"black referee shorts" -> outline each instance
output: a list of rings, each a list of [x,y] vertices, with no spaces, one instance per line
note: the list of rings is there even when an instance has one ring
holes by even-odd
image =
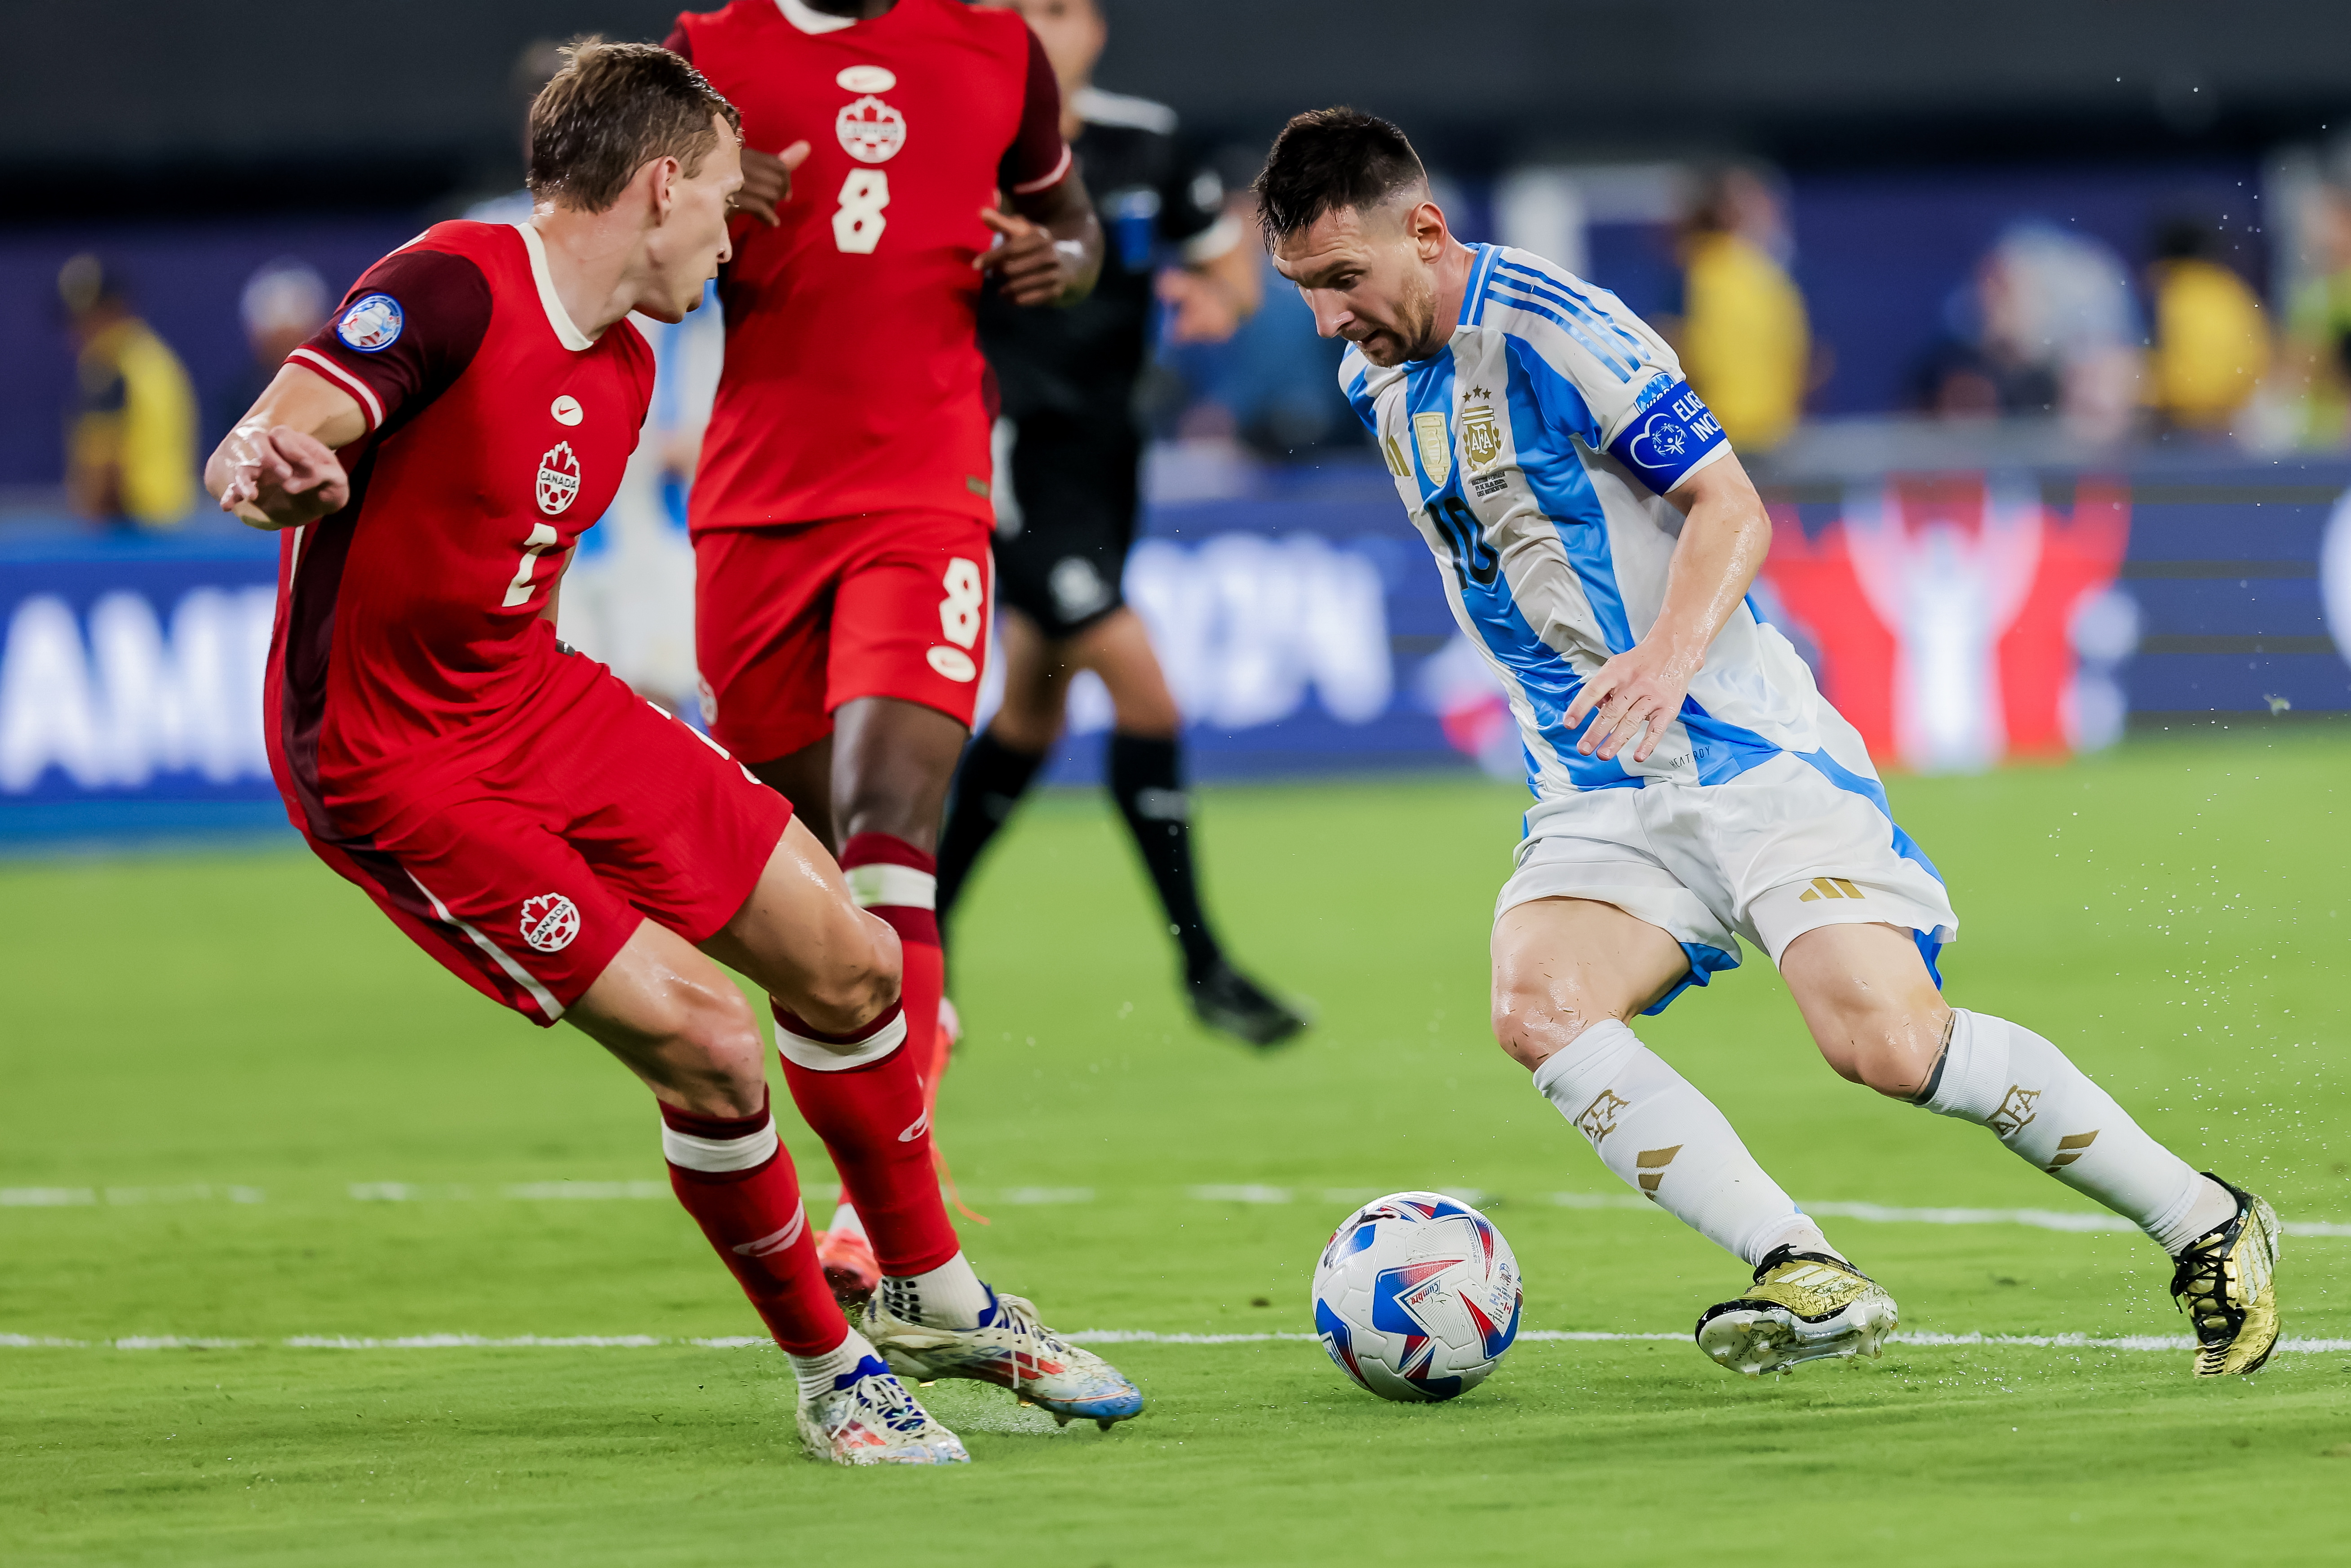
[[[994,542],[998,601],[1022,612],[1052,641],[1080,633],[1124,603],[1120,584],[1136,523],[1141,440],[1129,425],[1087,427],[1059,414],[1036,414],[1017,423],[1009,465],[1018,517],[1000,516]]]

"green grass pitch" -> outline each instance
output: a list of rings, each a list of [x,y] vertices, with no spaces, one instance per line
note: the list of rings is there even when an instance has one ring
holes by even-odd
[[[1187,1023],[1133,856],[1095,796],[1040,800],[985,867],[959,928],[956,987],[969,1030],[941,1110],[944,1145],[986,1227],[964,1227],[984,1275],[1037,1299],[1058,1326],[1248,1336],[1304,1333],[1312,1258],[1357,1196],[1427,1186],[1482,1192],[1526,1270],[1526,1327],[1676,1338],[1522,1342],[1482,1388],[1443,1406],[1387,1406],[1353,1388],[1311,1341],[1114,1346],[1151,1406],[1114,1433],[1054,1427],[992,1390],[933,1390],[977,1461],[955,1473],[846,1473],[797,1456],[780,1356],[691,1341],[756,1333],[756,1322],[663,1186],[654,1122],[641,1089],[573,1031],[534,1030],[460,988],[325,869],[288,850],[0,864],[0,1564],[736,1563],[748,1560],[1041,1565],[1498,1562],[2102,1563],[2204,1555],[2265,1563],[2344,1562],[2351,1500],[2351,1351],[2283,1353],[2256,1380],[2192,1384],[2185,1353],[2090,1344],[1917,1343],[1762,1383],[1719,1373],[1685,1338],[1698,1309],[1744,1285],[1739,1266],[1622,1191],[1491,1043],[1484,1020],[1486,931],[1523,796],[1456,779],[1207,790],[1200,810],[1212,904],[1244,961],[1320,1009],[1310,1038],[1263,1061]],[[1953,998],[2021,1019],[2056,1040],[2177,1149],[2268,1194],[2289,1222],[2351,1222],[2351,1076],[2343,980],[2351,920],[2351,740],[2314,732],[2245,731],[2149,742],[2069,768],[1893,783],[1896,811],[1950,878],[1965,929],[1946,967]],[[1768,965],[1753,956],[1642,1030],[1726,1108],[1769,1169],[1811,1203],[2094,1212],[1976,1130],[1882,1102],[1827,1071]],[[2135,1234],[1844,1217],[1827,1224],[1925,1334],[2176,1336],[2164,1262]],[[2288,1236],[2281,1279],[2290,1336],[2351,1337],[2351,1234]],[[301,1348],[293,1338],[647,1336],[638,1347]],[[779,1095],[779,1119],[820,1196],[831,1173]],[[238,1343],[125,1349],[135,1335]]]

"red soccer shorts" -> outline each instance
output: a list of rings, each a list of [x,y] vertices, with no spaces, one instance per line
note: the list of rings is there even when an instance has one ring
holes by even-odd
[[[924,705],[970,727],[985,664],[995,590],[988,527],[975,518],[934,512],[905,511],[755,529],[711,530],[695,539],[697,653],[712,733],[735,754],[758,765],[789,755],[830,735],[835,709],[859,697],[887,696]]]
[[[390,811],[384,830],[342,843],[309,841],[321,859],[368,893],[409,937],[468,984],[543,1026],[551,1025],[589,988],[645,918],[697,945],[719,931],[745,904],[791,819],[790,805],[711,743],[608,675],[455,794]]]

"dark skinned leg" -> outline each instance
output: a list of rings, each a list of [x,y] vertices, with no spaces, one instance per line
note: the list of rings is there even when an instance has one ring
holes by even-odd
[[[831,739],[781,760],[809,777],[820,749],[830,752],[826,794],[844,873],[862,904],[897,931],[903,943],[907,1044],[904,1056],[921,1081],[925,1103],[933,1096],[944,1064],[937,1022],[945,967],[929,891],[914,902],[897,902],[906,871],[930,872],[938,840],[945,798],[967,733],[963,724],[934,709],[900,699],[878,696],[855,699],[836,709]],[[793,1092],[812,1122],[824,1113],[824,1106],[809,1099],[854,1088],[820,1073],[793,1075]],[[905,1253],[916,1244],[891,1232],[892,1216],[863,1211],[879,1254]],[[925,862],[917,868],[905,865],[909,849]]]
[[[831,778],[833,737],[828,737],[779,758],[751,766],[751,770],[760,780],[785,796],[792,804],[796,816],[836,858],[841,847],[834,830]]]
[[[946,796],[968,732],[962,723],[933,708],[895,698],[867,696],[845,704],[834,713],[835,730],[831,739],[831,806],[841,845],[859,833],[880,832],[898,838],[930,854],[935,852]],[[817,750],[813,747],[783,760],[789,764]]]

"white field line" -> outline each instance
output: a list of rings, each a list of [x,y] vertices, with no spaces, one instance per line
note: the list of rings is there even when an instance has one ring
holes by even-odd
[[[1802,1204],[1811,1216],[1875,1223],[1951,1226],[2012,1226],[2070,1233],[2136,1231],[2137,1227],[2116,1214],[2032,1208],[1902,1207],[1859,1202],[1829,1201]],[[187,1184],[179,1186],[90,1187],[48,1186],[0,1187],[0,1207],[78,1207],[222,1202],[250,1205],[266,1202],[266,1190],[245,1185]],[[666,1201],[673,1196],[664,1180],[559,1180],[507,1184],[484,1190],[482,1196],[503,1201]],[[1192,1201],[1263,1206],[1312,1203],[1352,1207],[1382,1195],[1374,1187],[1296,1188],[1254,1184],[1190,1186],[1185,1192]],[[348,1183],[343,1195],[352,1202],[474,1202],[476,1189],[464,1184],[388,1182]],[[1078,1205],[1095,1202],[1095,1189],[1083,1186],[1015,1186],[994,1191],[972,1190],[974,1199],[1014,1206]],[[1628,1193],[1556,1193],[1547,1196],[1555,1206],[1588,1209],[1652,1210],[1652,1201]],[[2303,1239],[2351,1239],[2351,1222],[2282,1220],[2283,1234]],[[1434,1189],[1474,1206],[1499,1201],[1493,1195],[1471,1187]],[[838,1188],[812,1184],[807,1196],[820,1202],[836,1200]]]
[[[466,1349],[632,1349],[687,1347],[718,1350],[770,1350],[773,1343],[764,1338],[742,1336],[679,1338],[650,1335],[487,1336],[453,1333],[380,1337],[301,1335],[277,1340],[168,1336],[133,1336],[97,1340],[0,1333],[0,1349],[110,1349],[133,1351],[274,1348],[354,1351]],[[2193,1349],[2195,1341],[2185,1335],[2005,1334],[1896,1332],[1886,1342],[1930,1348],[2015,1347],[2170,1353]],[[1165,1333],[1134,1330],[1087,1330],[1064,1335],[1071,1342],[1096,1344],[1156,1344],[1195,1346],[1316,1342],[1312,1333],[1276,1332],[1222,1333]],[[1558,1343],[1680,1342],[1687,1333],[1527,1330],[1518,1334],[1520,1341]],[[2282,1354],[2342,1354],[2351,1351],[2351,1338],[2281,1338],[2275,1349]]]

